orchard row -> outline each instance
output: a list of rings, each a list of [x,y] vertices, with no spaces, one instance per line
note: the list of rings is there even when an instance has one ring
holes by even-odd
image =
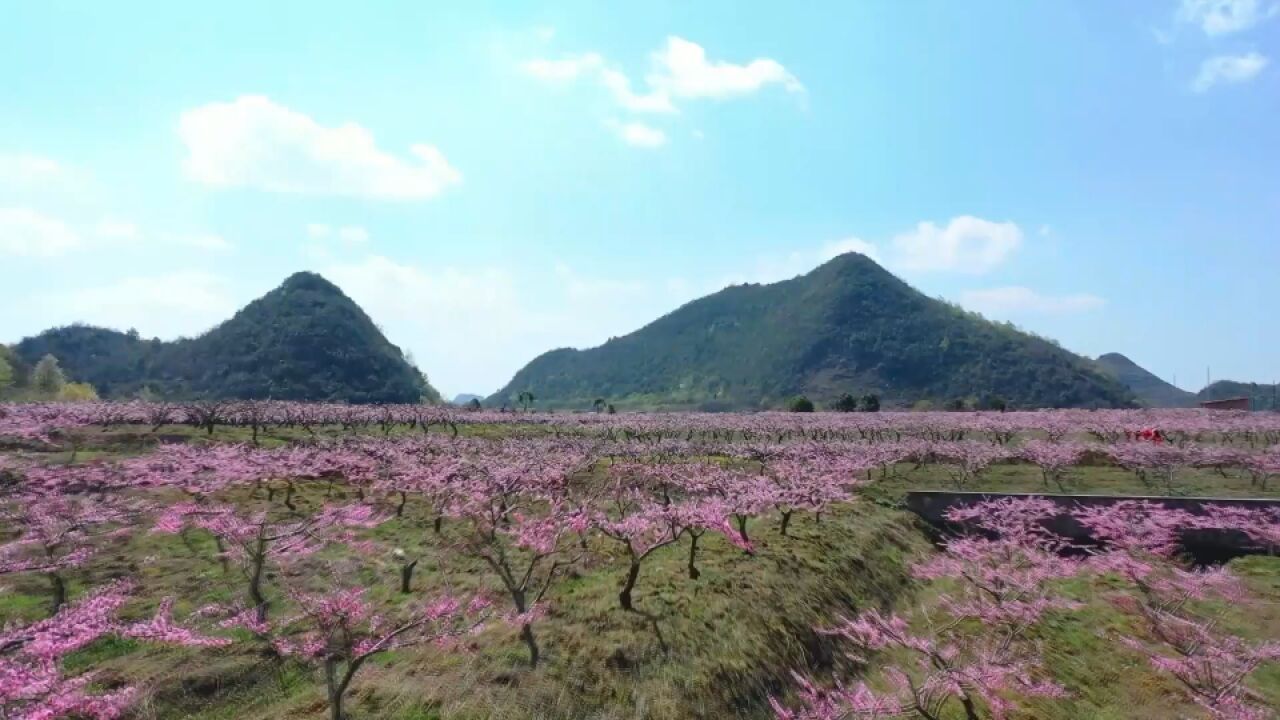
[[[431,432],[433,428],[457,434],[460,427],[486,425],[542,427],[556,433],[582,433],[621,438],[755,439],[876,440],[909,437],[956,440],[982,438],[1005,443],[1019,434],[1032,434],[1053,440],[1087,435],[1101,442],[1119,442],[1153,431],[1172,442],[1205,441],[1269,445],[1280,443],[1280,414],[1191,410],[1049,410],[1016,412],[740,413],[632,413],[626,414],[469,411],[456,407],[416,405],[351,405],[262,401],[177,403],[114,402],[0,404],[0,436],[44,439],[73,428],[138,426],[155,429],[184,425],[213,432],[220,427],[250,428],[253,432],[285,428],[313,431],[326,427],[386,433],[408,430]]]

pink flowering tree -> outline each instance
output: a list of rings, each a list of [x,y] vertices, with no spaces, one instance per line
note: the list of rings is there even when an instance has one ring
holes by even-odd
[[[278,653],[319,667],[323,672],[330,720],[346,720],[344,702],[353,680],[360,669],[369,659],[381,653],[421,645],[446,646],[480,629],[488,615],[488,601],[478,597],[467,600],[447,595],[407,609],[395,616],[379,613],[360,588],[321,595],[294,594],[293,599],[301,612],[296,618],[286,622],[273,643]]]
[[[127,582],[117,582],[63,607],[52,617],[32,624],[7,626],[0,630],[0,716],[8,720],[53,720],[57,718],[90,718],[94,720],[114,720],[124,715],[138,693],[134,687],[124,687],[104,692],[93,692],[90,687],[96,676],[92,673],[67,677],[62,668],[62,661],[68,655],[105,636],[113,635],[164,644],[194,647],[222,646],[230,643],[226,638],[211,637],[175,623],[171,617],[172,599],[163,601],[153,618],[135,623],[123,623],[117,617],[118,610],[128,601],[133,586]]]
[[[453,500],[445,508],[445,514],[465,520],[467,532],[460,547],[464,552],[481,560],[499,579],[512,603],[514,622],[520,629],[520,637],[528,649],[530,665],[536,667],[542,654],[533,630],[533,622],[541,612],[543,599],[565,567],[572,561],[567,541],[569,530],[584,530],[590,519],[581,513],[565,511],[537,486],[559,484],[558,469],[545,468],[552,476],[524,483],[514,476],[497,476],[477,468],[460,479]]]
[[[679,541],[685,527],[680,516],[672,510],[671,505],[660,502],[641,491],[616,480],[608,509],[594,519],[593,525],[603,535],[621,546],[626,556],[628,567],[623,586],[619,593],[619,602],[622,610],[634,611],[633,593],[644,560],[658,550]]]
[[[122,523],[127,522],[137,508],[107,496],[53,495],[49,496],[29,495],[16,497],[8,509],[0,511],[0,519],[20,532],[17,538],[0,546],[0,575],[21,572],[40,572],[49,579],[51,591],[51,613],[57,613],[67,599],[65,571],[82,565],[97,551],[98,543],[129,531]]]
[[[189,523],[205,530],[218,538],[246,577],[249,606],[259,624],[267,620],[270,603],[264,591],[263,580],[269,563],[293,560],[314,553],[335,539],[346,539],[345,530],[374,527],[385,520],[371,506],[360,504],[325,507],[311,516],[299,519],[272,520],[265,511],[245,513],[232,506],[214,506],[185,503],[168,507],[155,524],[156,532],[176,532]]]
[[[944,592],[939,602],[943,617],[929,615],[917,630],[904,618],[871,610],[820,631],[843,640],[859,653],[888,650],[906,654],[910,662],[885,669],[887,690],[875,691],[863,683],[823,691],[807,681],[801,683],[800,709],[792,710],[774,700],[776,716],[784,720],[826,720],[912,716],[933,720],[951,715],[953,706],[968,720],[1005,717],[1016,707],[1015,696],[1063,696],[1063,688],[1045,679],[1031,631],[1047,611],[1072,609],[1073,605],[1055,596],[1052,583],[1079,572],[1079,562],[1060,555],[1061,544],[1041,525],[1059,512],[1051,503],[1037,499],[1010,498],[953,510],[947,518],[953,522],[974,525],[982,533],[948,540],[942,553],[913,567],[916,577],[936,581]]]
[[[1046,488],[1053,484],[1061,493],[1066,491],[1066,480],[1071,470],[1080,460],[1086,449],[1082,444],[1070,442],[1051,442],[1032,440],[1024,444],[1017,452],[1020,457],[1037,466],[1041,472],[1043,483]]]
[[[606,496],[600,503],[600,510],[590,512],[592,527],[623,548],[629,566],[619,596],[620,607],[628,611],[635,610],[632,595],[644,560],[658,550],[679,541],[684,534],[691,533],[693,538],[689,559],[690,576],[696,579],[698,573],[695,563],[697,540],[706,529],[721,532],[731,543],[749,553],[755,550],[745,534],[745,519],[736,530],[729,525],[729,516],[748,518],[747,512],[754,513],[762,501],[758,495],[746,492],[743,483],[763,487],[764,478],[703,464],[691,464],[677,468],[649,465],[641,462],[613,465]],[[744,491],[734,495],[734,488]]]
[[[917,459],[931,460],[937,463],[948,473],[956,490],[964,490],[978,480],[985,471],[995,462],[1009,458],[1014,453],[1007,446],[975,441],[946,442],[926,443],[921,450],[917,452]]]
[[[1181,535],[1190,529],[1239,531],[1269,549],[1280,534],[1278,519],[1272,509],[1207,506],[1203,515],[1169,509],[1157,503],[1136,501],[1081,508],[1074,515],[1103,543],[1087,563],[1091,570],[1126,580],[1128,591],[1111,595],[1111,602],[1140,621],[1144,634],[1119,637],[1121,644],[1147,657],[1152,667],[1172,677],[1193,702],[1201,706],[1212,717],[1227,720],[1260,720],[1270,716],[1259,697],[1247,686],[1247,680],[1262,664],[1280,659],[1280,642],[1250,642],[1227,632],[1220,621],[1221,603],[1238,606],[1249,602],[1243,586],[1227,567],[1188,568],[1179,560]]]

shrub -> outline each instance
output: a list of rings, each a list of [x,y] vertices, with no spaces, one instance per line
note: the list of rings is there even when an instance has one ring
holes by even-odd
[[[814,412],[815,408],[813,402],[806,397],[802,396],[796,396],[789,404],[789,410],[792,412]]]

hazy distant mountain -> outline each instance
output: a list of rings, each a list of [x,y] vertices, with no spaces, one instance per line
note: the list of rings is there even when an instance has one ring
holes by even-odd
[[[1114,379],[1101,373],[1092,361],[1066,351],[1054,343],[925,296],[862,255],[849,252],[803,276],[769,285],[736,285],[694,301],[632,333],[587,350],[557,349],[538,356],[488,401],[487,405],[516,404],[519,392],[532,391],[537,408],[590,408],[597,397],[621,407],[727,409],[779,407],[791,396],[803,393],[822,406],[843,394],[877,393],[888,402],[903,404],[925,399],[936,402],[996,395],[1016,407],[1103,407],[1132,405],[1132,395]]]
[[[29,363],[48,353],[55,354],[70,377],[93,384],[104,397],[130,397],[146,390],[167,398],[267,398],[291,400],[366,402],[440,402],[439,395],[397,347],[388,341],[370,318],[336,286],[314,273],[296,273],[277,288],[244,307],[231,318],[199,337],[171,342],[140,339],[137,334],[81,325],[57,328],[20,341],[13,349]]]
[[[1142,405],[1155,408],[1171,408],[1194,407],[1197,403],[1196,395],[1166,382],[1135,363],[1124,355],[1117,353],[1110,353],[1100,356],[1096,361],[1097,365],[1130,390]]]
[[[455,396],[452,401],[452,404],[457,405],[464,405],[469,403],[473,400],[478,400],[482,401],[483,397],[478,395],[466,393],[462,393]]]

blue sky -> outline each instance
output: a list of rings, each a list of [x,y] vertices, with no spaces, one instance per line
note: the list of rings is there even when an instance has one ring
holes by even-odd
[[[553,346],[592,346],[734,281],[768,282],[803,273],[841,250],[866,251],[920,289],[1053,338],[1083,355],[1119,350],[1159,375],[1196,390],[1210,365],[1214,376],[1268,382],[1280,375],[1280,338],[1273,332],[1280,250],[1280,7],[1275,0],[1163,0],[1147,2],[930,2],[360,3],[97,3],[0,1],[0,340],[13,341],[52,325],[84,320],[167,338],[205,330],[298,269],[319,270],[354,297],[445,393],[494,391],[528,360]]]

